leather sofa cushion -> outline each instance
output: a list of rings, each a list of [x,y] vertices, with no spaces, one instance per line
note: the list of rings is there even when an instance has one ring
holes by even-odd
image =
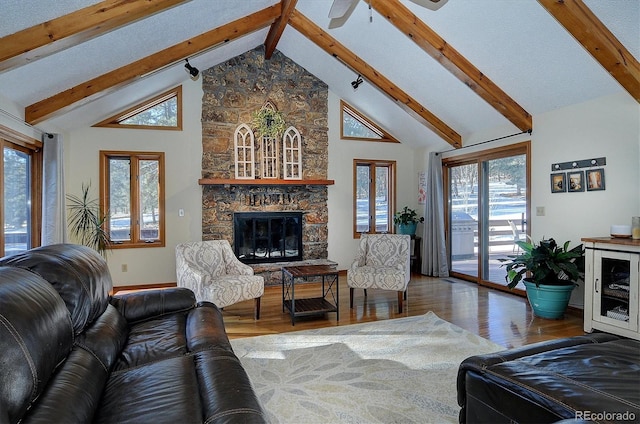
[[[234,422],[255,423],[265,423],[266,419],[248,378],[237,357],[225,349],[214,349],[181,356],[169,358],[143,366],[113,372],[108,381],[94,423],[138,424],[143,422],[170,423],[229,423]]]
[[[577,412],[591,411],[595,413],[632,413],[636,418],[640,415],[640,341],[603,333],[597,333],[538,343],[495,353],[475,356],[465,359],[460,366],[458,377],[458,402],[461,407],[460,422],[485,422],[498,423],[521,422],[555,422],[561,419],[575,418]]]
[[[112,282],[106,261],[93,250],[85,246],[70,244],[58,244],[39,247],[22,253],[4,258],[0,261],[0,265],[17,267],[27,269],[41,276],[51,284],[63,299],[70,313],[73,323],[74,333],[79,334],[87,324],[92,322],[103,313],[108,304],[109,293],[112,288]]]
[[[172,357],[180,356],[187,353],[185,335],[186,313],[178,313],[172,315],[136,324],[130,327],[128,340],[115,365],[114,370],[121,370],[134,367]]]
[[[181,311],[186,311],[194,308],[196,301],[195,295],[191,290],[184,288],[167,288],[167,289],[136,292],[124,294],[116,294],[110,301],[127,320],[131,324],[151,319],[159,318],[167,314],[171,314]]]
[[[0,422],[5,423],[17,422],[34,400],[41,394],[57,367],[71,351],[73,342],[73,327],[64,302],[50,284],[35,274],[23,269],[0,267],[0,347],[2,372],[0,372]]]

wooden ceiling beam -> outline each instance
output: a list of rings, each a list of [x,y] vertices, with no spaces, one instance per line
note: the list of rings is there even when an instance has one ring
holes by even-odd
[[[288,22],[291,26],[328,53],[341,61],[347,66],[365,78],[372,84],[377,87],[391,98],[418,115],[426,126],[454,147],[458,148],[462,146],[461,136],[432,113],[421,105],[415,100],[355,54],[349,50],[330,35],[298,11],[294,9]]]
[[[120,27],[150,16],[191,0],[106,0],[74,12],[33,26],[4,37],[0,39],[0,72],[10,70],[76,45]]]
[[[272,25],[265,41],[265,58],[269,60],[274,52],[279,41],[288,23],[291,14],[295,8],[298,0],[281,0],[281,7],[282,11],[281,15]]]
[[[279,3],[229,23],[165,49],[149,56],[114,70],[31,105],[25,108],[25,120],[33,125],[56,115],[70,110],[78,105],[93,100],[158,70],[173,64],[197,53],[271,25],[282,14]]]
[[[412,40],[428,54],[436,60],[461,81],[487,102],[507,119],[522,131],[532,130],[532,118],[530,114],[478,69],[468,60],[414,14],[398,0],[383,0],[381,1],[371,1],[372,7]]]
[[[633,96],[636,101],[640,103],[640,63],[628,50],[581,0],[537,0],[589,53]]]

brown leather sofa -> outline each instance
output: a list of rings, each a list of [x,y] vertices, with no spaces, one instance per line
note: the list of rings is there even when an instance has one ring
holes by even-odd
[[[640,422],[640,341],[628,339],[605,333],[599,333],[544,342],[495,353],[467,358],[460,366],[457,379],[458,402],[461,407],[459,419],[460,423],[552,423],[567,419],[583,422]]]
[[[112,281],[105,261],[91,249],[81,246],[65,244],[39,248],[17,255],[0,259],[0,423],[204,423],[267,422],[266,417],[245,372],[230,345],[219,309],[211,303],[196,304],[194,293],[184,288],[146,291],[111,297]]]

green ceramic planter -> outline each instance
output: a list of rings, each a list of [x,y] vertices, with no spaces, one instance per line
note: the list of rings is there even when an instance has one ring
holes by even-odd
[[[414,235],[416,231],[417,225],[417,223],[412,223],[408,224],[396,224],[396,234]]]
[[[535,316],[550,319],[558,319],[563,317],[569,302],[570,297],[575,285],[558,286],[554,285],[541,285],[537,288],[535,283],[525,280],[524,282],[528,299]]]

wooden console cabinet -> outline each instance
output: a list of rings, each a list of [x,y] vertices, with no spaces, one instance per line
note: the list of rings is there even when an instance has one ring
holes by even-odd
[[[640,240],[613,238],[582,238],[586,250],[584,324],[584,331],[589,332],[599,330],[640,340],[640,305],[639,296],[640,274]]]

